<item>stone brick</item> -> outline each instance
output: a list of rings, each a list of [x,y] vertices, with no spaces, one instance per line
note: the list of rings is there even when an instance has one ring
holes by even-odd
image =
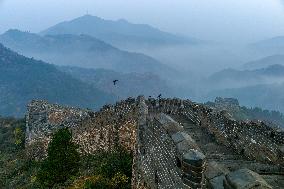
[[[204,165],[205,159],[206,158],[204,154],[196,150],[190,150],[184,155],[183,156],[183,162],[184,162],[188,164],[192,165],[196,167],[202,167]]]
[[[229,188],[238,189],[272,189],[272,187],[268,185],[266,181],[258,174],[248,169],[241,169],[234,172],[232,172],[226,175],[225,189]]]
[[[197,127],[202,128],[202,132],[208,133],[218,145],[231,149],[239,153],[238,156],[250,161],[250,165],[240,161],[228,161],[228,165],[234,169],[244,165],[250,167],[254,170],[279,173],[283,171],[284,164],[283,147],[284,132],[273,129],[263,122],[255,121],[237,121],[232,119],[225,113],[188,100],[172,99],[151,99],[147,101],[142,95],[136,99],[131,98],[118,102],[113,105],[106,105],[100,111],[94,112],[87,110],[51,104],[44,101],[33,101],[28,107],[26,122],[26,146],[31,158],[45,158],[45,151],[52,135],[58,128],[67,127],[73,131],[73,139],[80,147],[80,152],[93,154],[100,150],[112,150],[118,143],[133,153],[132,188],[148,189],[153,188],[206,188],[206,177],[214,188],[221,187],[221,179],[228,188],[233,188],[237,182],[233,173],[228,173],[227,169],[208,160],[202,150],[206,146],[198,146],[200,134],[194,135],[184,130],[183,126],[174,119],[175,116],[182,116]],[[244,184],[249,176],[256,178],[250,171],[239,172],[238,178],[242,178]],[[223,154],[210,154],[221,161],[225,161],[227,152]],[[269,188],[262,179],[260,185]],[[229,179],[223,179],[226,173]],[[260,179],[256,179],[256,186]],[[274,137],[270,137],[272,132]]]

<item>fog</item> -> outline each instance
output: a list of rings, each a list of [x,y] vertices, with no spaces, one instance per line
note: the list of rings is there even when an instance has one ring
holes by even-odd
[[[173,1],[169,0],[145,0],[141,1],[125,0],[107,0],[103,1],[99,0],[50,0],[46,1],[40,0],[2,0],[0,3],[0,31],[1,33],[11,28],[15,28],[37,32],[64,20],[69,20],[87,13],[108,19],[118,19],[123,18],[135,23],[146,23],[167,31],[195,37],[205,40],[230,43],[246,43],[284,34],[284,18],[283,1],[275,0],[237,0],[177,0]]]
[[[169,84],[176,96],[201,101],[224,93],[218,91],[211,95],[207,94],[214,90],[226,90],[229,97],[237,97],[246,102],[252,98],[250,105],[263,106],[259,102],[271,100],[269,85],[283,83],[284,74],[276,77],[264,77],[256,74],[256,78],[249,78],[249,82],[240,76],[234,79],[229,79],[219,83],[210,81],[210,75],[227,68],[241,70],[245,63],[263,58],[276,53],[254,51],[250,45],[256,42],[278,36],[284,36],[284,1],[276,0],[180,0],[141,0],[137,1],[129,0],[50,0],[46,1],[40,0],[0,0],[0,34],[12,28],[38,33],[60,22],[73,19],[86,14],[90,14],[109,20],[125,19],[132,23],[148,24],[161,30],[175,34],[201,39],[202,43],[198,45],[188,45],[153,47],[129,46],[116,46],[121,49],[133,52],[140,52],[150,56],[171,67],[181,72],[180,77],[162,79],[173,81]],[[48,54],[34,57],[42,59],[51,63],[67,61],[66,55],[57,56]],[[74,65],[83,67],[83,62],[89,62],[81,56],[74,58]],[[268,95],[264,94],[263,98],[254,91],[261,84],[261,92],[267,91]],[[275,97],[279,96],[281,102],[281,91],[273,87]],[[253,102],[255,96],[259,96],[260,100]],[[251,92],[243,97],[242,93],[247,91]],[[272,108],[267,102],[265,107]],[[109,59],[118,59],[115,56]],[[101,61],[105,63],[105,59]],[[284,109],[277,109],[283,111]]]
[[[143,23],[151,25],[165,31],[186,36],[194,37],[202,40],[214,43],[214,45],[198,47],[171,47],[156,49],[141,49],[138,47],[128,48],[121,46],[120,48],[132,51],[136,51],[148,54],[158,59],[162,62],[183,70],[189,70],[198,74],[208,74],[229,67],[237,67],[247,62],[261,57],[261,54],[256,55],[248,51],[244,48],[247,44],[272,37],[284,35],[284,10],[283,5],[284,1],[276,0],[237,0],[178,0],[174,1],[168,0],[145,0],[141,1],[125,0],[108,0],[104,1],[96,0],[51,0],[47,1],[31,0],[2,0],[0,3],[0,34],[11,28],[16,28],[25,31],[30,31],[36,33],[65,20],[69,20],[83,15],[87,13],[107,19],[117,20],[123,18],[133,23]]]

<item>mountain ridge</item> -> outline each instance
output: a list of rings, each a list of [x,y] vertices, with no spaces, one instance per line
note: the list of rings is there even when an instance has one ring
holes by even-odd
[[[201,41],[194,38],[184,37],[179,36],[166,32],[160,30],[149,25],[145,24],[134,24],[127,21],[123,19],[115,20],[117,21],[103,19],[96,16],[89,15],[85,15],[68,21],[61,22],[55,25],[40,32],[41,35],[52,34],[64,34],[87,34],[100,39],[114,45],[119,43],[126,44],[126,41],[131,44],[141,43],[139,45],[154,45],[177,44],[196,44]]]
[[[222,70],[213,74],[207,78],[206,79],[205,81],[208,86],[209,83],[212,90],[230,88],[238,88],[251,86],[263,84],[271,84],[284,82],[284,65],[275,64],[267,67],[258,69],[240,70],[231,68]]]
[[[161,63],[153,58],[143,54],[125,51],[119,49],[102,41],[87,35],[74,35],[70,34],[54,35],[41,36],[36,34],[32,34],[27,32],[22,32],[18,30],[10,30],[0,36],[0,42],[9,47],[23,54],[43,60],[57,65],[74,66],[88,68],[97,68],[112,69],[123,73],[136,72],[140,73],[149,72],[163,73],[166,76],[177,72],[168,66]]]
[[[284,49],[284,36],[278,36],[274,37],[260,41],[257,42],[249,45],[249,47],[256,51],[267,55],[278,54],[282,54]]]
[[[246,69],[258,69],[262,68],[275,64],[279,64],[284,66],[284,54],[275,54],[273,55],[267,56],[257,60],[251,61],[243,65],[243,68]]]
[[[12,51],[1,44],[0,45],[0,114],[10,116],[22,116],[25,112],[27,103],[34,99],[44,99],[49,100],[55,103],[62,103],[67,105],[74,106],[97,109],[106,103],[110,103],[116,100],[114,96],[101,91],[88,84],[82,82],[65,73],[61,72],[54,66],[32,58],[28,58]]]
[[[161,94],[168,97],[173,95],[172,89],[165,80],[156,75],[152,73],[146,73],[142,74],[138,73],[125,73],[127,74],[117,72],[112,70],[100,69],[90,69],[75,67],[56,67],[61,71],[65,72],[82,81],[93,85],[97,88],[107,93],[113,93],[122,98],[127,98],[130,96],[134,97],[140,95],[151,96],[155,97]],[[116,79],[119,82],[115,85],[111,82]]]
[[[210,99],[215,97],[216,96],[230,97],[237,98],[243,105],[253,107],[259,107],[270,110],[276,110],[282,112],[284,112],[284,108],[283,107],[284,103],[283,92],[284,87],[284,83],[282,82],[283,83],[265,84],[261,84],[243,87],[237,88],[230,88],[212,91],[206,96]]]

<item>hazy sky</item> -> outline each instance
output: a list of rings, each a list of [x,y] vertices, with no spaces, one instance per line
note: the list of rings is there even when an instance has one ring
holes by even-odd
[[[2,33],[10,28],[16,28],[33,32],[37,32],[59,22],[77,17],[87,13],[108,19],[115,19],[124,18],[133,23],[146,23],[157,27],[166,31],[197,37],[202,39],[226,42],[238,41],[239,42],[247,42],[280,35],[284,35],[284,10],[283,1],[279,0],[0,0],[0,32]]]

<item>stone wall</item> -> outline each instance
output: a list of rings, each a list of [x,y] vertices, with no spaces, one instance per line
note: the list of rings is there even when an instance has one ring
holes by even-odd
[[[266,162],[276,164],[280,164],[284,165],[284,154],[282,150],[281,152],[281,147],[284,143],[283,132],[275,130],[267,125],[263,122],[259,121],[250,121],[246,122],[233,120],[231,117],[227,116],[225,112],[213,112],[208,109],[202,107],[198,109],[199,114],[199,118],[201,121],[200,125],[205,128],[208,132],[214,136],[219,143],[228,147],[236,150],[240,154],[245,156],[249,159],[254,160],[261,162]]]
[[[136,110],[136,103],[135,99],[128,99],[112,106],[109,105],[104,107],[98,112],[94,112],[87,110],[78,109],[70,107],[66,107],[54,104],[49,104],[43,101],[33,101],[28,107],[26,130],[26,144],[30,157],[43,158],[45,154],[45,150],[50,140],[52,133],[58,129],[63,127],[67,127],[71,129],[73,135],[73,139],[79,146],[80,153],[94,153],[98,150],[109,150],[113,149],[115,145],[120,144],[130,151],[133,151],[136,140],[137,115]]]
[[[200,104],[194,103],[189,100],[173,99],[151,99],[145,100],[142,96],[135,99],[130,98],[113,105],[107,105],[97,112],[49,104],[43,101],[34,101],[28,106],[27,121],[26,145],[31,157],[40,158],[44,158],[39,154],[44,154],[52,133],[63,126],[72,129],[74,141],[79,144],[81,153],[96,153],[97,150],[110,150],[119,144],[132,151],[134,156],[133,163],[133,176],[132,185],[133,189],[140,188],[206,188],[207,184],[204,171],[208,167],[205,155],[189,133],[185,131],[182,125],[174,120],[169,116],[181,115],[208,133],[220,144],[233,149],[247,158],[259,162],[264,162],[280,166],[284,168],[284,157],[283,152],[284,135],[283,131],[277,131],[262,122],[242,122],[233,120],[225,111],[216,111]]]
[[[240,110],[240,108],[238,100],[233,98],[228,98],[216,97],[215,102],[215,108],[217,108],[219,110],[226,110],[232,112],[236,112]]]
[[[189,101],[191,100],[169,99],[162,99],[160,100],[150,99],[148,103],[151,110],[158,112],[162,112],[173,115],[183,115],[193,122],[199,125],[214,137],[221,144],[234,149],[239,152],[239,154],[243,155],[250,159],[262,162],[266,162],[274,164],[280,164],[284,166],[284,153],[283,149],[284,143],[284,132],[281,130],[277,130],[261,121],[236,121],[225,111],[216,111],[206,106]]]
[[[186,133],[184,131],[183,127],[166,114],[162,113],[158,113],[152,109],[149,110],[142,98],[140,111],[143,118],[140,121],[138,125],[138,140],[137,142],[138,146],[136,154],[137,156],[135,164],[137,168],[133,184],[133,188],[163,188],[167,189],[184,188],[205,188],[206,181],[205,183],[204,171],[206,166],[205,157],[198,147],[194,140]]]

